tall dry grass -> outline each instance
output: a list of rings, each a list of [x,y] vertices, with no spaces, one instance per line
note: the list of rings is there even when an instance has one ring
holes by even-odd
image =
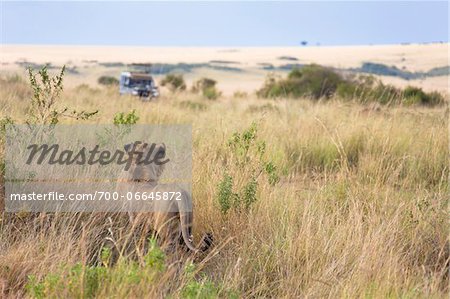
[[[111,123],[115,113],[136,109],[140,118],[139,122],[152,124],[189,123],[193,126],[193,159],[194,231],[196,241],[204,231],[210,231],[215,235],[216,247],[202,262],[197,261],[194,272],[178,271],[190,265],[185,259],[181,267],[168,267],[156,273],[138,258],[136,266],[131,260],[113,268],[93,294],[98,297],[194,297],[199,294],[205,297],[268,297],[275,298],[320,297],[413,298],[417,297],[446,298],[449,293],[448,201],[449,197],[448,126],[448,107],[431,108],[397,107],[374,109],[335,100],[315,104],[307,100],[289,100],[269,101],[252,98],[222,98],[211,102],[193,94],[164,95],[155,102],[144,103],[135,98],[118,96],[115,89],[95,89],[84,86],[64,92],[62,105],[85,110],[100,110],[99,115],[88,122]],[[85,279],[71,284],[70,267],[80,262],[82,267],[89,267],[86,257],[90,242],[98,239],[101,231],[93,215],[70,215],[36,216],[3,214],[0,224],[0,294],[7,297],[30,296],[25,287],[31,274],[39,280],[57,272],[63,283],[45,295],[58,297],[87,296]],[[255,204],[247,211],[232,211],[222,214],[217,200],[218,186],[223,177],[223,172],[232,155],[227,143],[234,132],[241,132],[253,122],[257,124],[257,138],[266,142],[266,154],[279,170],[281,180],[273,186],[266,181],[260,180]],[[22,88],[0,88],[0,117],[10,116],[20,122],[25,120],[27,104],[22,97],[25,93]],[[245,175],[240,168],[232,168],[230,174],[238,183]],[[134,272],[140,273],[137,280],[130,280]]]

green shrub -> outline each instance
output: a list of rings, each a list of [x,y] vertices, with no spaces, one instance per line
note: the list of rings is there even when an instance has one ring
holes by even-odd
[[[194,83],[192,87],[192,91],[196,93],[201,92],[206,89],[215,87],[217,83],[215,80],[208,78],[201,78]]]
[[[202,93],[204,97],[210,100],[214,100],[220,97],[221,93],[214,87],[210,87],[205,89],[204,89]]]
[[[317,65],[310,65],[298,68],[292,70],[285,79],[269,76],[261,89],[256,92],[258,96],[264,98],[270,98],[289,97],[293,98],[310,97],[313,99],[329,98],[335,95],[342,99],[349,100],[354,100],[362,103],[373,102],[377,102],[384,105],[405,103],[406,104],[436,105],[443,104],[445,101],[442,95],[437,92],[427,93],[421,89],[416,87],[408,87],[404,90],[390,85],[386,85],[372,76],[368,76],[362,75],[355,78],[355,76],[345,78],[335,72],[331,69]]]
[[[276,77],[272,74],[270,74],[266,79],[264,84],[262,88],[257,91],[256,93],[258,97],[267,98],[288,97],[289,95],[283,86],[284,85],[284,81],[283,80]]]
[[[302,87],[298,90],[294,89],[292,94],[301,93],[297,95],[310,94],[313,98],[318,99],[323,97],[328,98],[332,96],[336,90],[338,85],[343,81],[341,76],[330,69],[316,65],[309,65],[311,66],[306,66],[300,70],[293,70],[289,75],[288,79],[293,80],[294,86]],[[303,92],[301,88],[304,88]]]
[[[165,253],[158,247],[155,239],[149,239],[149,250],[144,257],[144,264],[140,265],[136,262],[122,257],[114,267],[107,266],[110,252],[109,250],[102,250],[102,255],[103,266],[88,266],[78,263],[72,266],[63,265],[57,272],[48,274],[40,279],[32,275],[29,276],[25,288],[29,296],[35,298],[58,298],[62,296],[72,298],[97,298],[106,284],[113,285],[118,282],[128,285],[133,285],[141,282],[148,283],[152,283],[165,269]]]
[[[117,78],[109,76],[102,76],[98,78],[98,83],[101,85],[109,86],[114,85],[119,85],[119,80]]]
[[[186,86],[183,75],[179,74],[169,74],[165,76],[161,82],[161,86],[166,86],[173,92],[182,91],[186,89]]]
[[[136,124],[139,119],[139,117],[136,113],[136,110],[132,110],[132,111],[126,114],[123,112],[117,113],[114,117],[113,123],[116,125],[132,125]]]
[[[122,139],[126,136],[131,132],[133,125],[135,125],[139,119],[139,117],[136,113],[136,110],[133,110],[128,113],[120,112],[115,114],[113,121],[114,127],[105,127],[102,134],[97,134],[98,141],[100,145],[105,146],[103,145],[119,144],[123,145],[124,140]]]
[[[235,193],[233,193],[233,179],[228,173],[224,173],[222,180],[219,184],[218,187],[218,202],[222,213],[227,213],[230,208],[234,206],[235,206],[235,202],[237,202],[238,195]]]
[[[59,75],[52,77],[48,74],[46,65],[36,74],[30,67],[28,70],[29,78],[33,93],[33,97],[31,100],[31,104],[28,113],[29,117],[28,122],[35,124],[57,124],[60,117],[67,117],[84,120],[88,119],[99,112],[97,111],[89,112],[83,111],[79,112],[75,110],[70,111],[68,107],[60,109],[57,108],[60,97],[63,90],[63,79],[65,70],[65,66],[63,66]]]
[[[184,287],[181,292],[181,298],[193,299],[200,298],[205,299],[209,299],[218,298],[218,294],[219,290],[215,285],[215,284],[205,278],[203,281],[199,281],[193,280],[188,282]]]
[[[291,71],[286,79],[277,80],[273,77],[269,77],[262,89],[257,92],[258,96],[266,98],[287,97],[291,97],[295,98],[309,96],[314,99],[329,98],[334,94],[340,83],[344,81],[340,75],[328,68],[313,64],[300,68],[296,68]]]
[[[356,85],[351,83],[352,82],[341,82],[338,86],[336,90],[336,94],[341,98],[346,99],[357,99],[361,92],[359,91],[358,93],[358,89]]]
[[[36,298],[98,298],[106,296],[118,296],[113,292],[119,287],[132,289],[141,285],[152,285],[167,274],[165,263],[166,257],[163,251],[158,247],[155,239],[149,239],[150,247],[144,258],[144,263],[140,264],[122,256],[114,267],[110,267],[106,261],[103,266],[87,266],[80,263],[71,266],[63,265],[56,271],[39,278],[33,275],[29,275],[25,288],[27,297]],[[215,283],[204,274],[200,274],[193,263],[188,263],[180,274],[182,283],[180,289],[169,295],[169,299],[174,295],[178,298],[217,298],[221,297],[232,298],[238,298],[236,292],[225,289],[223,285]],[[108,260],[108,251],[102,251],[102,259]],[[128,293],[126,289],[120,291]]]
[[[193,84],[192,91],[196,93],[202,93],[203,96],[208,99],[213,100],[214,100],[221,96],[221,92],[217,90],[216,86],[217,82],[215,80],[208,78],[202,78],[198,80]]]
[[[9,125],[13,125],[14,124],[14,120],[8,116],[4,117],[5,118],[0,119],[0,141],[2,137],[2,135],[3,137],[6,131],[6,127]]]
[[[235,291],[229,290],[224,289],[223,285],[212,282],[208,277],[204,275],[200,275],[200,277],[196,279],[196,269],[195,265],[191,263],[186,266],[184,270],[184,274],[186,282],[183,288],[181,289],[180,298],[194,299],[231,298],[229,299],[240,298]]]
[[[277,168],[272,161],[266,161],[265,156],[266,145],[264,141],[258,140],[256,123],[252,123],[252,125],[241,133],[235,132],[229,140],[228,145],[231,150],[231,164],[226,169],[222,179],[218,186],[218,202],[222,213],[226,214],[231,209],[238,211],[247,210],[257,201],[257,192],[262,173],[271,185],[275,185],[279,181],[279,177]],[[236,185],[232,176],[229,175],[230,167],[245,178],[239,178],[240,186]],[[237,189],[241,191],[234,191]]]
[[[128,113],[121,112],[114,115],[113,124],[116,125],[115,129],[109,128],[104,128],[104,134],[99,136],[99,142],[103,145],[123,142],[123,138],[131,132],[132,126],[136,124],[140,117],[136,114],[136,110],[133,110]]]
[[[421,88],[410,86],[409,86],[404,89],[403,94],[403,99],[404,103],[409,104],[435,105],[442,104],[444,101],[442,95],[436,92],[428,93],[424,92]]]
[[[35,276],[29,276],[25,288],[28,294],[29,295],[34,298],[43,298],[54,297],[64,292],[75,298],[94,298],[102,280],[106,279],[107,269],[103,267],[84,267],[80,262],[70,268],[66,268],[57,273],[48,273],[42,280],[38,280]]]
[[[242,191],[242,198],[241,200],[243,205],[245,209],[249,209],[253,203],[257,201],[257,193],[258,183],[255,177],[256,176],[252,176],[248,182],[247,182]]]

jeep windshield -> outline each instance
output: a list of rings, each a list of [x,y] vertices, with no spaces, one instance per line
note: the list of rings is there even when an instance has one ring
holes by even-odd
[[[152,86],[152,81],[150,80],[135,79],[131,78],[126,78],[124,84],[124,85],[129,87],[142,86],[148,86],[146,85]]]

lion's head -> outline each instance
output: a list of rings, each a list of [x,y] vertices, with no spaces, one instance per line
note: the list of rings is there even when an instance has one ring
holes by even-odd
[[[164,143],[159,144],[136,141],[136,142],[124,145],[124,148],[131,162],[131,164],[128,170],[129,175],[127,176],[134,181],[138,181],[157,182],[165,169],[165,164],[169,161],[166,157],[166,147]]]

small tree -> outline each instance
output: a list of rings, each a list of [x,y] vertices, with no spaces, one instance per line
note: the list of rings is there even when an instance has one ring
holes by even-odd
[[[242,132],[235,132],[228,141],[228,146],[231,151],[229,152],[230,156],[225,159],[229,162],[225,169],[222,179],[217,186],[217,199],[221,211],[224,215],[230,210],[242,211],[249,210],[254,203],[258,200],[258,188],[262,177],[265,177],[270,185],[276,185],[280,179],[278,170],[274,163],[266,158],[266,144],[264,140],[260,140],[257,135],[257,124],[252,122],[251,126]],[[229,173],[233,173],[237,176],[234,179]]]
[[[91,112],[71,110],[71,112],[68,107],[60,108],[57,107],[63,88],[63,78],[65,70],[65,66],[64,65],[59,74],[51,78],[47,71],[47,66],[45,66],[36,73],[30,68],[28,68],[29,79],[33,94],[30,105],[28,109],[28,113],[27,124],[50,125],[58,124],[60,117],[68,117],[85,120],[98,113],[98,110]],[[3,151],[5,139],[6,127],[8,125],[12,125],[16,122],[11,117],[6,117],[1,119],[0,120],[0,174],[3,174],[5,165],[4,160]]]
[[[63,90],[63,78],[65,70],[65,66],[63,66],[59,75],[51,77],[47,71],[47,66],[45,66],[35,74],[31,68],[28,68],[29,79],[33,91],[33,95],[28,113],[28,119],[27,123],[38,124],[57,124],[60,117],[67,117],[86,120],[98,113],[98,110],[91,112],[71,110],[68,107],[58,108],[58,103],[61,93]]]

